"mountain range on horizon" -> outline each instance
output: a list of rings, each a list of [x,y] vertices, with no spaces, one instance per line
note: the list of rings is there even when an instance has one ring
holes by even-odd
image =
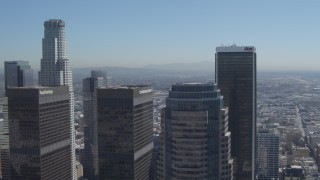
[[[157,65],[153,64],[137,68],[129,67],[117,67],[113,66],[97,67],[74,68],[72,68],[74,78],[75,77],[88,77],[91,70],[102,70],[106,71],[108,75],[112,76],[121,77],[135,77],[148,76],[152,77],[157,76],[170,76],[182,74],[186,75],[207,75],[214,74],[214,62],[204,61],[205,62],[193,63],[177,63]]]
[[[179,63],[161,64],[150,64],[143,67],[144,68],[152,69],[165,70],[179,71],[184,72],[182,71],[197,72],[213,72],[215,67],[214,65],[214,61],[201,61],[201,62],[183,63]]]
[[[214,74],[215,70],[215,61],[199,61],[201,62],[181,63],[157,64],[150,64],[140,67],[126,67],[114,66],[92,67],[80,67],[72,68],[73,75],[79,75],[87,78],[90,74],[91,70],[105,70],[109,75],[114,76],[120,75],[120,76],[124,75],[126,76],[142,74],[145,75],[156,75],[154,74],[162,75],[185,74],[193,75],[206,74]],[[297,71],[270,71],[280,73],[282,72],[291,73],[303,72]],[[32,68],[36,77],[39,69],[37,68]],[[4,72],[3,66],[0,69],[0,76],[2,76]],[[266,72],[270,72],[267,70],[257,70],[261,73]],[[316,72],[308,72],[312,74]]]

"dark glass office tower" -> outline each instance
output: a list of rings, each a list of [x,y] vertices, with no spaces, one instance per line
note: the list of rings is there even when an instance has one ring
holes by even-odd
[[[10,153],[11,180],[19,180],[26,179],[39,180],[50,179],[69,180],[72,178],[71,163],[71,146],[70,123],[69,89],[65,86],[59,87],[31,87],[9,88],[7,93],[8,99],[9,131]]]
[[[97,122],[97,102],[96,98],[97,92],[97,88],[106,87],[107,85],[107,77],[105,71],[91,71],[91,77],[83,79],[83,104],[85,124],[84,129],[84,158],[83,167],[84,178],[92,180],[96,180],[98,177],[98,155]]]
[[[159,156],[160,144],[160,138],[159,134],[154,134],[153,137],[153,150],[151,162],[150,169],[150,173],[149,180],[155,180],[159,179],[157,177],[157,165]]]
[[[5,74],[4,72],[5,80],[5,94],[7,94],[7,89],[11,87],[15,87],[32,86],[33,84],[33,72],[30,66],[27,61],[6,61],[4,62],[4,66]],[[9,138],[8,115],[8,106],[7,97],[3,97],[3,128],[1,132],[1,164],[2,178],[7,180],[10,179],[10,163],[9,158],[10,154],[9,147]]]
[[[218,85],[224,98],[224,105],[229,107],[229,129],[231,132],[232,137],[231,146],[231,153],[234,160],[234,168],[235,178],[238,180],[243,180],[254,179],[255,175],[255,146],[256,124],[256,58],[255,47],[249,46],[245,47],[239,46],[232,46],[230,47],[217,47],[216,51],[216,82]]]
[[[195,179],[218,180],[232,180],[232,161],[230,151],[230,132],[228,132],[227,122],[228,116],[227,109],[223,109],[223,99],[216,84],[210,83],[184,83],[173,85],[169,92],[169,96],[166,100],[166,108],[162,111],[161,124],[162,131],[160,135],[160,157],[158,165],[158,179],[163,180],[191,180]]]
[[[153,94],[150,86],[135,86],[125,86],[110,88],[101,88],[97,90],[97,100],[98,104],[97,108],[98,130],[99,177],[100,180],[112,180],[116,179],[137,180],[144,180],[149,178],[149,168],[151,160],[153,145],[153,123],[153,100],[152,98]]]
[[[32,86],[33,84],[33,72],[28,62],[29,61],[5,61],[4,64],[5,74],[4,72],[5,78],[5,90],[6,92],[9,87],[17,87]]]

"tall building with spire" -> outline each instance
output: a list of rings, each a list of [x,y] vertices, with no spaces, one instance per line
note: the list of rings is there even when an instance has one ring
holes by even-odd
[[[44,22],[45,31],[44,29],[44,37],[42,40],[42,50],[41,69],[39,73],[39,84],[43,86],[54,86],[67,84],[70,85],[70,92],[72,89],[72,80],[69,62],[67,58],[66,52],[66,48],[67,44],[66,45],[65,30],[65,25],[64,21],[56,19],[52,19]]]
[[[66,85],[69,87],[70,101],[70,114],[71,128],[70,130],[71,136],[72,170],[74,174],[72,179],[75,179],[75,154],[74,143],[75,139],[74,128],[74,98],[72,78],[72,74],[69,61],[67,58],[67,44],[65,36],[65,21],[58,19],[51,19],[44,22],[44,37],[42,40],[42,51],[41,68],[39,72],[39,85],[52,87],[57,86]]]
[[[252,46],[234,46],[218,47],[216,49],[216,65],[215,78],[218,85],[224,98],[224,105],[229,107],[229,129],[231,132],[231,153],[234,160],[234,172],[236,180],[243,180],[254,179],[255,175],[255,160],[256,118],[256,49]]]

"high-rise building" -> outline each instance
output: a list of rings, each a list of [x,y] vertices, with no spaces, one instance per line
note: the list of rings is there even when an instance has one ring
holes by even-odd
[[[166,100],[166,108],[162,110],[161,116],[160,152],[160,156],[158,164],[158,179],[163,180],[176,179],[174,180],[196,179],[219,180],[229,180],[233,179],[232,174],[232,168],[230,132],[228,130],[228,110],[223,108],[223,99],[216,84],[210,83],[183,83],[174,85],[169,92],[169,96]]]
[[[59,87],[31,87],[9,88],[7,93],[8,101],[9,131],[10,162],[11,180],[30,179],[34,180],[49,179],[70,180],[73,173],[71,167],[71,155],[70,151],[72,140],[71,142],[70,128],[71,124],[69,118],[70,118],[69,93],[68,87],[63,86]]]
[[[149,86],[141,86],[135,85],[133,86],[125,86],[110,88],[101,88],[97,90],[97,101],[98,137],[99,171],[99,179],[109,180],[110,179],[143,180],[149,178],[149,168],[151,160],[153,145],[153,127],[152,123],[153,119],[153,98],[152,88]]]
[[[112,78],[111,76],[107,76],[107,75],[106,71],[102,70],[92,70],[91,73],[91,78],[94,78],[103,77],[105,82],[104,82],[108,88],[109,87],[112,86]]]
[[[2,179],[6,180],[10,180],[10,159],[9,161],[10,155],[9,142],[9,138],[8,111],[8,101],[7,97],[3,97],[3,106],[2,110],[3,114],[3,127],[1,132],[0,141],[1,144],[0,145],[1,150],[0,154],[1,160],[1,171]]]
[[[42,51],[41,68],[39,72],[39,85],[53,87],[57,86],[66,85],[69,87],[70,99],[70,123],[71,121],[70,131],[72,143],[71,142],[72,162],[73,176],[72,180],[76,178],[75,160],[75,149],[74,145],[75,141],[74,120],[74,96],[72,78],[72,74],[69,61],[67,58],[67,44],[65,36],[65,22],[59,19],[51,19],[44,22],[44,37],[42,40]]]
[[[257,146],[256,153],[256,170],[257,176],[259,180],[263,180],[278,179],[279,177],[279,146],[280,142],[279,135],[274,133],[273,133],[267,129],[260,129],[257,134],[256,145]]]
[[[7,92],[8,88],[15,87],[33,86],[33,72],[30,66],[27,61],[5,61],[4,64],[4,68],[5,74],[4,72],[5,80],[5,95]],[[1,154],[0,152],[1,160],[1,164],[2,178],[7,180],[10,179],[10,163],[9,159],[10,155],[9,146],[9,138],[8,115],[8,104],[7,97],[3,97],[3,127],[1,131],[1,138],[0,142],[1,142],[0,148],[1,146]]]
[[[108,80],[105,71],[91,71],[91,77],[83,79],[83,100],[84,118],[85,122],[84,133],[84,161],[83,165],[84,169],[84,178],[91,179],[89,180],[94,180],[98,178],[98,155],[97,122],[97,102],[96,98],[97,94],[97,88],[106,87],[108,83]]]
[[[228,108],[225,108],[220,110],[220,119],[219,117],[220,126],[219,133],[220,131],[219,138],[219,143],[220,141],[219,150],[219,180],[233,180],[233,160],[231,156],[231,133],[229,130],[228,123],[229,125],[228,116]]]
[[[72,80],[69,62],[67,58],[67,45],[65,37],[65,22],[61,20],[57,19],[52,19],[44,22],[44,37],[42,40],[42,50],[41,69],[39,73],[39,84],[43,86],[55,86],[67,84],[72,85]],[[72,91],[72,86],[70,88]]]
[[[159,155],[160,145],[160,138],[159,134],[154,134],[153,137],[153,150],[152,157],[151,161],[150,170],[149,180],[155,180],[159,179],[157,177],[157,167]]]
[[[6,61],[4,62],[4,66],[5,74],[4,72],[5,80],[5,90],[6,92],[9,87],[17,87],[32,86],[33,84],[33,72],[28,62],[29,61]]]
[[[228,47],[216,47],[216,67],[215,74],[216,82],[218,85],[224,98],[224,105],[229,107],[229,129],[231,132],[231,154],[234,161],[234,175],[237,180],[243,180],[254,179],[255,175],[255,151],[256,117],[256,56],[255,47],[251,46],[232,46]]]

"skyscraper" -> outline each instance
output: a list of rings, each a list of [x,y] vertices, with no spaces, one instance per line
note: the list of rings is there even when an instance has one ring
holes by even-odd
[[[256,164],[257,176],[259,180],[263,180],[278,179],[279,177],[279,147],[280,142],[279,135],[274,133],[273,133],[267,129],[260,129],[257,134],[257,138],[256,142],[257,146],[256,153],[257,154],[256,158]]]
[[[216,67],[216,82],[218,85],[224,98],[224,105],[229,107],[229,129],[231,132],[231,153],[234,160],[234,168],[235,178],[238,180],[243,180],[254,179],[255,175],[255,145],[256,123],[256,58],[255,47],[249,46],[232,46],[228,47],[216,47]]]
[[[63,85],[67,85],[69,87],[70,101],[70,123],[71,121],[70,131],[72,143],[71,142],[72,162],[72,168],[74,173],[72,179],[75,179],[76,175],[75,166],[75,151],[74,144],[75,140],[74,125],[74,98],[72,78],[72,74],[69,61],[67,58],[67,45],[65,37],[65,22],[61,20],[57,19],[51,19],[44,22],[44,37],[42,40],[42,51],[41,68],[39,72],[39,84],[42,86],[47,86],[51,87]]]
[[[9,161],[10,155],[9,142],[9,138],[8,111],[8,101],[7,97],[3,97],[3,106],[2,110],[3,114],[3,127],[1,133],[0,143],[1,151],[0,158],[1,156],[1,167],[2,179],[6,180],[10,180],[10,159]]]
[[[99,165],[99,179],[110,180],[116,179],[137,180],[149,179],[149,168],[151,160],[153,144],[152,140],[153,136],[152,124],[153,118],[153,94],[150,86],[120,86],[122,87],[106,88],[101,88],[97,90],[97,98],[98,104],[97,108],[98,124],[98,143]]]
[[[44,33],[44,37],[42,40],[42,50],[41,69],[39,73],[39,84],[43,86],[56,86],[65,84],[70,85],[70,90],[72,90],[72,80],[70,68],[69,61],[66,54],[67,50],[67,45],[65,37],[65,25],[64,21],[57,19],[50,19],[52,20],[45,21],[44,24],[45,29]]]
[[[5,80],[5,94],[7,94],[8,88],[14,87],[18,87],[29,86],[33,85],[33,72],[27,61],[5,61],[4,64],[4,68],[5,74],[4,72]],[[10,164],[9,157],[10,159],[9,142],[9,136],[8,113],[8,102],[7,97],[3,97],[3,128],[1,132],[1,154],[0,152],[1,160],[1,164],[2,178],[7,180],[10,179]]]
[[[91,77],[83,79],[83,104],[85,124],[84,139],[84,145],[85,143],[84,152],[84,165],[83,163],[84,171],[84,177],[91,180],[94,180],[98,178],[98,155],[97,122],[97,102],[96,98],[97,94],[97,88],[106,87],[108,82],[106,74],[104,71],[91,71]]]
[[[33,84],[33,72],[28,62],[29,61],[6,61],[4,62],[4,66],[5,74],[4,72],[5,78],[5,91],[7,91],[8,87],[17,87],[32,86]]]
[[[108,88],[109,87],[112,86],[112,78],[111,76],[107,76],[107,75],[106,71],[102,70],[92,70],[91,73],[91,78],[94,78],[103,77],[105,82],[104,82]]]
[[[72,140],[71,142],[70,128],[71,124],[69,119],[70,115],[69,96],[69,92],[68,87],[63,86],[59,87],[31,87],[9,88],[7,93],[8,99],[9,131],[10,153],[11,180],[26,179],[38,180],[45,179],[71,180],[73,173],[71,167],[71,155],[70,151]]]
[[[191,179],[224,180],[232,180],[232,161],[230,151],[230,133],[228,130],[228,110],[223,108],[223,99],[216,84],[210,83],[183,83],[174,85],[169,93],[169,97],[166,100],[166,107],[162,112],[161,118],[160,151],[160,157],[158,165],[158,179],[163,180],[168,180],[172,179],[179,180]]]

